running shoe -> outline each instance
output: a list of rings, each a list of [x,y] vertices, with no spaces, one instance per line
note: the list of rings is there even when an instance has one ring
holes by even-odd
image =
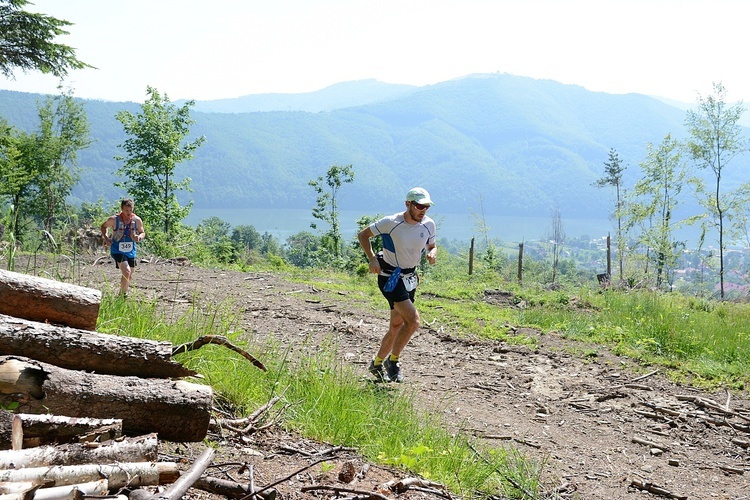
[[[400,370],[400,364],[397,360],[396,362],[390,360],[389,357],[384,360],[383,365],[385,368],[386,374],[389,380],[390,381],[399,383],[403,382],[403,376]]]
[[[387,373],[385,372],[383,364],[375,366],[374,361],[371,361],[368,370],[372,375],[374,375],[378,382],[390,382],[390,380]]]

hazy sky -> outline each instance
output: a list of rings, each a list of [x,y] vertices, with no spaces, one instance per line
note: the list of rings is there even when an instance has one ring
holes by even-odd
[[[76,97],[143,102],[148,84],[174,99],[209,100],[261,93],[293,93],[314,91],[339,82],[374,78],[382,82],[427,85],[475,73],[507,73],[580,85],[590,90],[617,93],[635,92],[695,103],[697,94],[710,95],[713,82],[723,81],[729,99],[750,102],[750,67],[746,31],[750,24],[750,3],[746,0],[212,0],[35,0],[26,8],[70,21],[70,35],[59,40],[77,49],[78,58],[98,68],[71,72],[66,82]],[[16,81],[0,76],[0,88],[39,93],[57,93],[57,78],[16,71]]]

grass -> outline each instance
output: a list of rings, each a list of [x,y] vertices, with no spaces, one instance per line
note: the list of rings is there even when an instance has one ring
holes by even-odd
[[[247,341],[247,333],[236,330],[237,320],[230,306],[221,305],[192,308],[180,317],[161,309],[157,303],[125,300],[106,294],[102,301],[98,331],[181,344],[209,334],[225,335],[265,362],[268,371],[263,373],[232,352],[211,346],[179,356],[179,361],[202,374],[218,395],[219,403],[234,414],[247,415],[276,395],[282,395],[286,405],[283,416],[283,425],[308,437],[333,444],[356,448],[371,461],[407,469],[439,483],[467,498],[483,498],[500,493],[509,498],[520,498],[524,495],[538,495],[542,489],[540,479],[542,467],[511,449],[484,448],[466,433],[449,433],[436,416],[438,412],[428,413],[418,410],[409,391],[365,381],[337,356],[333,344],[305,351],[318,353],[307,357],[292,360],[281,344],[268,343],[257,345]]]
[[[720,302],[708,301],[678,294],[667,294],[644,290],[622,291],[604,291],[588,289],[578,289],[573,296],[578,299],[575,305],[536,305],[515,311],[511,320],[513,324],[535,326],[544,331],[556,331],[569,338],[605,345],[618,354],[632,358],[646,365],[655,365],[661,368],[675,380],[711,389],[722,387],[744,390],[750,382],[750,341],[750,305],[746,303]]]

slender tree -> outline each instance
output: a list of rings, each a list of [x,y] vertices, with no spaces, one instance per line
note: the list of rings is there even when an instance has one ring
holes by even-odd
[[[615,188],[616,194],[616,204],[614,214],[617,221],[617,240],[620,280],[624,280],[623,262],[626,244],[623,229],[623,223],[622,219],[623,213],[623,202],[625,193],[623,183],[623,175],[626,168],[622,163],[616,150],[611,148],[609,152],[608,159],[604,164],[605,168],[603,177],[597,180],[594,184],[597,187],[602,187],[611,186]]]
[[[123,125],[126,133],[130,136],[119,146],[127,152],[127,157],[118,156],[114,158],[125,163],[117,172],[126,179],[114,185],[125,188],[135,201],[139,215],[143,218],[144,223],[159,227],[167,234],[189,214],[192,203],[184,207],[180,206],[176,195],[178,191],[190,190],[190,178],[184,178],[177,182],[175,173],[177,165],[182,162],[193,158],[193,152],[206,140],[203,136],[189,142],[184,142],[189,132],[189,126],[195,122],[190,117],[190,108],[194,105],[194,101],[189,101],[179,108],[171,103],[166,94],[162,95],[155,89],[149,86],[147,90],[148,97],[142,105],[142,113],[135,115],[127,111],[118,112],[116,117]]]
[[[665,276],[674,266],[684,246],[684,241],[679,241],[674,238],[675,231],[691,220],[675,220],[676,211],[681,202],[680,194],[687,182],[687,170],[682,158],[683,150],[681,144],[668,134],[657,148],[648,143],[646,159],[639,165],[644,176],[636,182],[631,194],[631,199],[627,204],[627,217],[629,226],[639,225],[643,228],[638,234],[638,242],[647,248],[647,259],[653,259],[656,275],[655,281],[657,287],[661,287]]]
[[[66,206],[66,200],[79,178],[76,163],[78,151],[90,145],[88,121],[82,103],[75,100],[72,95],[72,89],[61,89],[60,95],[54,97],[48,96],[43,106],[39,108],[40,128],[37,136],[38,158],[37,195],[33,201],[34,214],[41,219],[44,229],[51,233],[56,219],[62,207]]]
[[[698,109],[688,111],[686,121],[690,136],[687,146],[693,160],[698,168],[709,170],[713,173],[713,188],[706,188],[702,182],[696,182],[701,205],[706,209],[705,223],[716,229],[718,234],[720,296],[723,300],[725,296],[725,269],[724,252],[727,244],[726,223],[735,214],[731,200],[735,197],[735,193],[722,193],[722,175],[727,166],[737,155],[750,149],[747,140],[743,137],[739,121],[744,111],[742,103],[730,105],[726,102],[726,90],[722,83],[713,83],[713,94],[705,96],[698,95]]]
[[[559,207],[555,206],[552,211],[551,224],[551,232],[549,237],[552,244],[552,284],[555,284],[558,270],[560,257],[566,237],[563,221]]]
[[[341,245],[343,241],[340,228],[338,202],[338,193],[343,184],[353,182],[354,176],[352,165],[341,166],[333,165],[328,170],[324,179],[322,176],[308,182],[313,187],[317,194],[316,205],[313,209],[312,216],[329,224],[329,230],[323,235],[323,245],[332,252],[335,257],[341,257],[343,249]],[[310,227],[317,230],[317,224],[313,222]]]
[[[487,223],[483,205],[484,197],[480,195],[479,202],[480,213],[473,213],[475,230],[481,235],[484,242],[484,248],[483,259],[490,269],[496,269],[500,260],[494,243],[490,238],[490,227]]]
[[[66,76],[69,69],[91,68],[91,66],[78,60],[74,48],[53,41],[56,37],[69,34],[65,29],[73,23],[42,14],[25,12],[23,8],[31,2],[24,0],[0,0],[0,70],[7,78],[13,78],[15,68],[23,71],[36,70],[54,75],[61,78]]]

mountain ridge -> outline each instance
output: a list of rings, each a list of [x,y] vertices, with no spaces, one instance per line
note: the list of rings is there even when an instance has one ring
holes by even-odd
[[[605,216],[613,211],[613,192],[592,186],[603,173],[609,150],[616,149],[624,163],[626,184],[633,185],[648,144],[659,144],[667,133],[677,138],[685,137],[684,110],[642,94],[611,94],[589,91],[580,86],[505,74],[480,74],[420,87],[400,86],[369,80],[342,83],[308,94],[274,94],[272,101],[220,100],[221,108],[235,103],[237,111],[248,106],[295,105],[301,109],[232,112],[200,111],[198,102],[190,113],[195,121],[190,135],[207,137],[206,143],[196,151],[194,159],[178,167],[178,175],[190,177],[194,191],[183,195],[182,202],[194,201],[197,208],[306,208],[314,206],[315,193],[307,182],[324,174],[332,164],[353,164],[356,179],[339,192],[340,209],[373,213],[401,205],[404,192],[414,185],[425,186],[443,211],[457,213],[482,210],[487,214],[548,216],[554,207],[565,217]],[[74,191],[75,201],[112,200],[125,194],[113,186],[119,164],[113,160],[126,136],[113,115],[122,108],[139,113],[139,104],[83,100],[92,131],[92,146],[79,154],[81,181]],[[33,129],[36,112],[33,95],[0,90],[0,115],[19,128]]]

